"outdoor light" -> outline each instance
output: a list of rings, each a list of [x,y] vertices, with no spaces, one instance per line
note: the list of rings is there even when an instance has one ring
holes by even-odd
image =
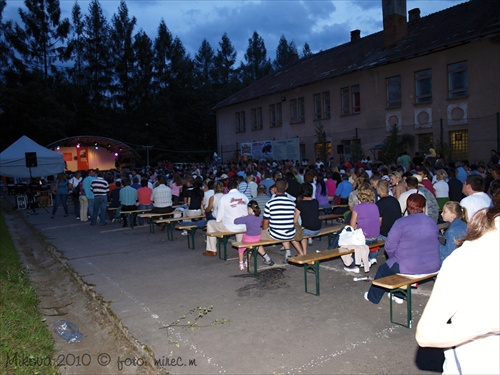
[[[59,145],[55,148],[59,151],[60,150],[60,146]]]
[[[118,157],[118,152],[115,152],[114,155],[116,157]]]
[[[76,147],[79,148],[80,148],[80,143],[77,143]]]

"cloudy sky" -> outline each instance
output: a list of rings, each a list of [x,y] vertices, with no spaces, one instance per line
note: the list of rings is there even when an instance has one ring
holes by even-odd
[[[130,17],[135,16],[137,20],[136,31],[143,29],[153,41],[156,36],[159,24],[162,18],[172,34],[179,37],[189,54],[193,58],[205,38],[216,52],[222,36],[225,31],[238,53],[238,60],[243,60],[249,39],[255,30],[263,38],[269,58],[275,59],[275,50],[282,34],[290,42],[294,42],[300,54],[306,41],[314,53],[350,41],[350,31],[357,29],[361,30],[361,37],[380,31],[382,27],[382,0],[364,0],[359,1],[339,0],[260,0],[190,1],[158,0],[154,1],[140,0],[126,0]],[[407,11],[420,7],[422,17],[464,2],[464,0],[407,0]],[[3,20],[18,20],[17,9],[24,6],[24,1],[16,0],[7,0],[7,5],[4,11]],[[116,13],[120,2],[115,0],[99,0],[106,18],[110,21],[113,14]],[[60,0],[63,17],[70,17],[75,0]],[[90,1],[78,0],[83,12],[87,14]]]

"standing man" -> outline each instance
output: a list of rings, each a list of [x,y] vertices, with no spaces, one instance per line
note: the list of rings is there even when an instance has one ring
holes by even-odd
[[[90,188],[94,196],[93,203],[93,211],[91,217],[91,225],[96,225],[98,215],[100,219],[100,225],[106,225],[106,218],[109,186],[108,182],[103,178],[104,176],[103,172],[98,172],[97,178],[93,179],[91,183]]]
[[[280,179],[275,182],[277,194],[267,202],[264,209],[261,239],[264,240],[268,239],[281,240],[286,253],[283,262],[286,263],[291,256],[290,245],[295,235],[294,217],[295,215],[295,203],[289,199],[285,193],[286,187],[286,182]],[[263,246],[259,246],[259,253],[263,256],[265,264],[270,265],[275,264],[272,260],[265,252]]]
[[[95,178],[96,175],[94,170],[90,169],[87,175],[82,182],[82,188],[85,194],[84,194],[87,200],[88,208],[88,213],[84,214],[88,217],[86,218],[91,218],[93,213],[94,205],[94,194],[91,189],[90,187],[92,182],[96,177]],[[81,221],[86,221],[83,217],[81,217]]]
[[[246,228],[245,224],[234,224],[234,220],[237,218],[248,215],[248,198],[243,194],[238,191],[238,182],[234,180],[230,180],[228,184],[229,192],[221,197],[219,201],[216,219],[208,221],[207,226],[207,233],[211,233],[220,231],[225,232],[244,232]],[[205,256],[217,256],[217,237],[207,236],[207,240],[206,251],[202,253]],[[242,242],[243,233],[239,234],[236,234],[236,242]]]
[[[476,212],[484,208],[490,207],[492,203],[491,198],[484,192],[485,188],[485,181],[483,177],[479,175],[474,174],[467,176],[463,186],[463,193],[467,196],[460,201],[460,206],[467,208],[468,220],[470,221]]]

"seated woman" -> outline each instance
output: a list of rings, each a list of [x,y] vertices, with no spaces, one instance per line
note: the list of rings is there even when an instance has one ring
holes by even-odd
[[[421,347],[444,348],[443,374],[500,374],[500,363],[498,355],[500,351],[500,329],[499,325],[500,307],[500,256],[500,194],[493,196],[493,207],[478,211],[468,224],[468,232],[461,245],[444,262],[434,286],[431,295],[416,329],[416,340]],[[475,266],[475,261],[487,262],[489,266],[487,272],[481,267]]]
[[[328,189],[324,180],[324,174],[318,173],[317,177],[315,193],[315,197],[318,202],[320,208],[324,210],[324,214],[331,214],[332,212],[331,204],[329,202],[328,193],[329,195]]]
[[[456,241],[459,240],[465,236],[467,232],[467,209],[461,206],[458,202],[452,201],[447,201],[444,205],[442,214],[443,220],[450,223],[450,227],[446,230],[444,238],[444,243],[440,245],[439,249],[441,262],[443,262],[457,247]]]
[[[350,225],[355,229],[359,228],[363,230],[367,245],[376,242],[380,233],[380,215],[378,207],[375,203],[375,196],[372,187],[368,182],[363,182],[357,190],[357,196],[359,203],[353,207],[350,223]],[[369,266],[377,262],[378,251],[368,254],[369,263],[371,264],[365,266],[365,271],[367,271]],[[354,264],[345,267],[344,270],[358,273],[359,271],[358,267]]]
[[[317,235],[320,231],[322,223],[319,217],[319,202],[312,196],[313,188],[310,183],[303,183],[300,187],[300,195],[302,198],[296,203],[295,216],[294,222],[297,223],[300,215],[301,221],[301,225],[304,229],[304,236],[308,236]],[[303,255],[307,254],[308,240],[304,238],[300,241],[292,241],[293,246],[297,249],[299,255]]]
[[[395,171],[389,175],[390,179],[391,189],[392,195],[397,199],[399,199],[399,196],[406,191],[407,191],[405,184],[402,177],[402,173],[398,171]]]
[[[380,266],[375,276],[375,280],[381,278],[399,273],[406,274],[426,274],[437,272],[440,268],[438,229],[437,225],[433,219],[424,214],[426,203],[426,198],[417,193],[409,195],[407,202],[407,207],[409,215],[396,220],[388,235],[385,245],[385,250],[388,256],[387,262]],[[365,299],[377,305],[385,293],[385,289],[372,285],[369,290],[364,294]],[[393,295],[393,300],[397,303],[401,304],[403,300]]]

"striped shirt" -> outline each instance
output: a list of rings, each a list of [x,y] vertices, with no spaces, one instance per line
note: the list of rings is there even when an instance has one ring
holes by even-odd
[[[269,233],[272,238],[279,240],[290,240],[294,238],[295,234],[294,218],[295,212],[295,203],[293,202],[283,194],[284,195],[276,195],[266,203],[263,216],[264,219],[269,221]]]
[[[108,182],[101,177],[98,177],[92,181],[90,185],[90,188],[94,195],[107,195],[109,191],[109,186]]]

